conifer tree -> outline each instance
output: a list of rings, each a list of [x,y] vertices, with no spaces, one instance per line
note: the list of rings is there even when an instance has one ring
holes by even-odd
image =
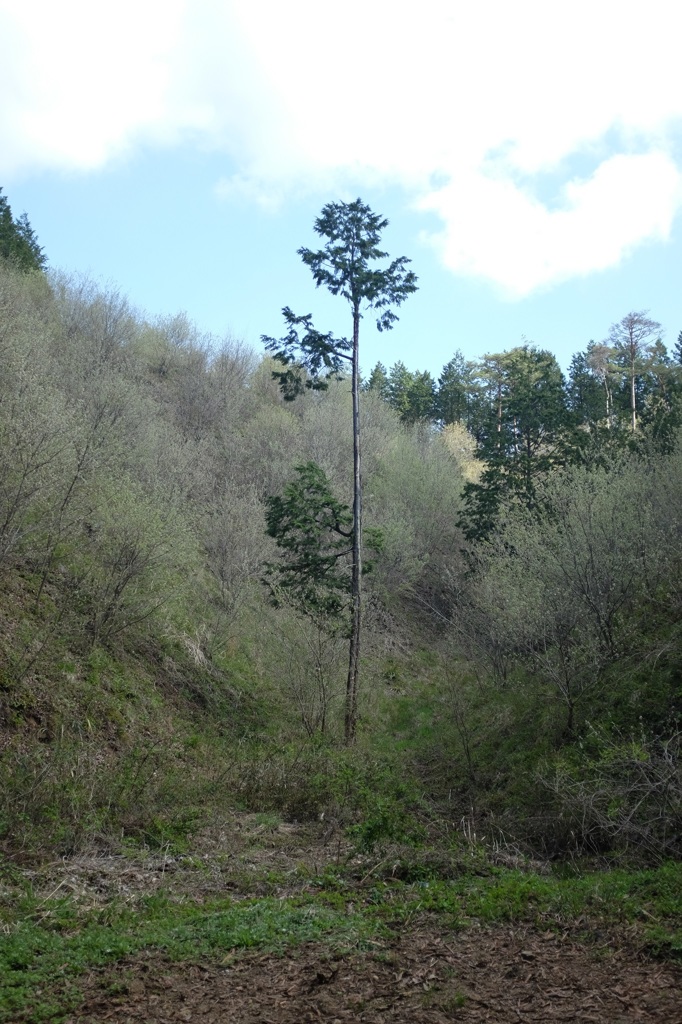
[[[367,381],[363,383],[362,390],[367,391],[372,391],[385,401],[389,400],[389,378],[385,367],[379,360],[373,369]]]
[[[33,270],[44,270],[47,261],[25,212],[18,219],[14,219],[7,197],[2,194],[3,190],[0,186],[0,257],[7,261],[20,270],[26,272]]]
[[[648,318],[648,310],[632,311],[611,327],[608,343],[618,358],[626,373],[629,383],[631,427],[634,432],[637,427],[637,379],[647,368],[648,356],[652,347],[651,338],[660,337],[661,324]]]
[[[677,363],[682,364],[682,329],[678,335],[677,340],[673,348],[673,357]]]
[[[575,354],[572,359],[569,369],[568,394],[568,404],[575,417],[577,423],[586,425],[591,428],[604,418],[604,399],[602,385],[590,366],[589,351]]]
[[[529,507],[535,506],[536,481],[553,466],[566,461],[571,439],[571,424],[567,409],[564,382],[560,367],[552,353],[526,345],[505,352],[484,357],[480,375],[487,384],[489,407],[487,425],[479,445],[479,455],[486,465],[479,482],[466,484],[463,493],[464,501],[459,523],[469,541],[488,538],[496,527],[500,506],[505,498],[513,495]]]
[[[436,405],[438,418],[443,425],[461,421],[469,427],[472,408],[473,377],[472,364],[466,361],[461,350],[457,350],[451,360],[445,365],[439,378]]]
[[[398,414],[402,420],[407,418],[409,410],[409,393],[412,381],[412,375],[403,361],[399,359],[391,368],[388,375],[388,401],[391,406]]]
[[[417,371],[412,374],[408,392],[408,407],[407,412],[403,419],[405,423],[415,423],[421,421],[432,420],[436,414],[436,385],[429,371]]]
[[[345,299],[352,309],[352,337],[347,339],[316,331],[310,315],[296,316],[288,306],[282,310],[288,331],[285,337],[278,340],[263,335],[264,345],[285,368],[275,372],[285,399],[292,400],[306,388],[325,389],[331,377],[339,377],[350,362],[353,406],[353,504],[351,594],[352,603],[345,713],[345,737],[348,744],[355,742],[361,630],[362,530],[362,496],[359,397],[359,333],[363,310],[377,310],[377,328],[381,331],[391,329],[398,318],[391,308],[401,304],[417,287],[415,274],[406,268],[410,261],[405,257],[396,258],[383,270],[374,266],[389,256],[379,248],[381,233],[389,223],[358,199],[350,203],[328,203],[314,225],[315,232],[326,240],[321,250],[299,249],[298,254],[311,271],[316,284]]]
[[[314,620],[338,622],[342,632],[347,632],[348,579],[344,567],[345,556],[350,554],[352,535],[352,517],[349,507],[334,498],[327,477],[321,468],[312,462],[296,466],[297,479],[287,485],[282,496],[270,496],[267,500],[267,532],[287,555],[286,562],[266,565],[266,578],[277,604],[280,591],[288,594],[298,608]]]

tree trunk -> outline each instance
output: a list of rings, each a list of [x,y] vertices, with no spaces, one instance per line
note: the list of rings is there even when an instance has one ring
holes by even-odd
[[[604,380],[606,399],[606,423],[607,429],[611,429],[612,411],[612,398],[611,389],[610,389],[607,376],[605,374]]]
[[[353,457],[354,479],[353,514],[352,589],[352,617],[349,650],[349,663],[346,694],[345,721],[345,740],[347,745],[352,745],[355,740],[357,720],[357,700],[361,627],[361,583],[362,577],[361,554],[362,528],[362,498],[360,442],[359,395],[359,323],[360,317],[359,306],[355,306],[353,314],[352,391],[353,413]]]

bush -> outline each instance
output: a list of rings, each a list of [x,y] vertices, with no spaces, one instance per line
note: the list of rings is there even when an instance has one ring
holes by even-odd
[[[585,751],[558,759],[551,773],[541,774],[542,783],[556,795],[558,804],[572,831],[577,848],[595,851],[618,849],[636,853],[650,860],[660,860],[682,854],[682,733],[676,732],[665,738],[642,736],[638,739],[610,735],[602,729],[592,729]]]

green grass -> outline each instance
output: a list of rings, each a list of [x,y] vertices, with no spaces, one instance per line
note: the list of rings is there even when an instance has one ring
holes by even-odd
[[[667,958],[682,959],[682,864],[672,862],[655,869],[635,871],[615,870],[572,877],[543,876],[514,870],[492,869],[488,874],[468,873],[454,879],[424,878],[406,883],[391,880],[375,881],[360,894],[353,892],[352,883],[336,875],[326,877],[320,898],[334,906],[351,898],[362,900],[363,913],[374,913],[380,918],[386,914],[407,920],[422,912],[443,915],[456,927],[465,927],[474,922],[489,923],[524,922],[543,928],[575,927],[577,921],[585,925],[585,930],[636,925],[639,946],[650,954]]]
[[[623,870],[593,873],[571,878],[535,875],[519,871],[499,870],[488,876],[468,875],[452,881],[424,880],[409,887],[412,896],[405,904],[405,910],[413,914],[415,899],[420,910],[452,914],[465,924],[474,920],[489,924],[512,921],[524,921],[541,926],[572,926],[574,922],[586,920],[602,927],[613,927],[625,924],[637,924],[642,946],[654,954],[682,959],[682,864],[671,862],[658,868],[631,872]]]
[[[337,948],[352,948],[373,937],[381,927],[378,920],[326,906],[324,902],[272,899],[215,902],[210,904],[172,903],[160,898],[151,898],[136,913],[122,906],[82,917],[71,901],[53,901],[39,905],[0,939],[0,1021],[57,1022],[79,1003],[78,977],[91,968],[116,962],[143,949],[158,949],[175,960],[222,959],[235,950],[254,948],[278,952],[300,943],[324,939]]]
[[[87,970],[121,960],[143,949],[157,949],[175,960],[224,960],[239,950],[256,949],[280,952],[304,942],[321,941],[338,950],[362,947],[386,936],[385,924],[398,921],[406,928],[417,915],[435,915],[443,929],[463,928],[471,923],[526,922],[541,927],[578,927],[588,934],[591,929],[636,924],[639,945],[652,954],[669,958],[682,957],[682,865],[669,863],[657,869],[634,872],[618,871],[567,878],[526,874],[518,871],[496,870],[486,876],[469,875],[453,880],[425,879],[409,883],[371,880],[361,886],[350,877],[337,874],[319,877],[318,891],[283,900],[270,897],[237,901],[173,902],[163,897],[149,897],[135,912],[121,902],[98,911],[83,911],[70,899],[39,902],[27,895],[5,913],[0,944],[0,1022],[58,1022],[79,1002],[78,978]]]

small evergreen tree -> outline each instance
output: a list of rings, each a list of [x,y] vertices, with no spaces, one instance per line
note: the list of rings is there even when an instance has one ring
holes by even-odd
[[[474,380],[473,379],[473,365],[465,360],[461,351],[457,350],[452,358],[444,367],[438,381],[438,389],[436,399],[436,408],[439,421],[444,425],[460,421],[469,426],[471,417]]]
[[[0,186],[0,257],[12,264],[18,269],[25,272],[44,269],[47,261],[25,212],[18,219],[14,219],[7,197],[2,194],[3,190]]]
[[[383,401],[388,401],[390,396],[389,387],[389,378],[385,367],[381,362],[377,362],[370,375],[367,381],[363,383],[362,390],[367,391],[371,391],[378,395]]]
[[[304,614],[316,621],[336,621],[345,635],[348,631],[347,619],[350,585],[347,558],[352,552],[352,514],[350,508],[333,497],[327,477],[321,468],[312,462],[294,467],[298,478],[287,485],[282,496],[270,496],[266,502],[267,531],[285,555],[285,560],[276,564],[268,563],[265,576],[277,604],[280,591],[288,594],[297,608]]]

